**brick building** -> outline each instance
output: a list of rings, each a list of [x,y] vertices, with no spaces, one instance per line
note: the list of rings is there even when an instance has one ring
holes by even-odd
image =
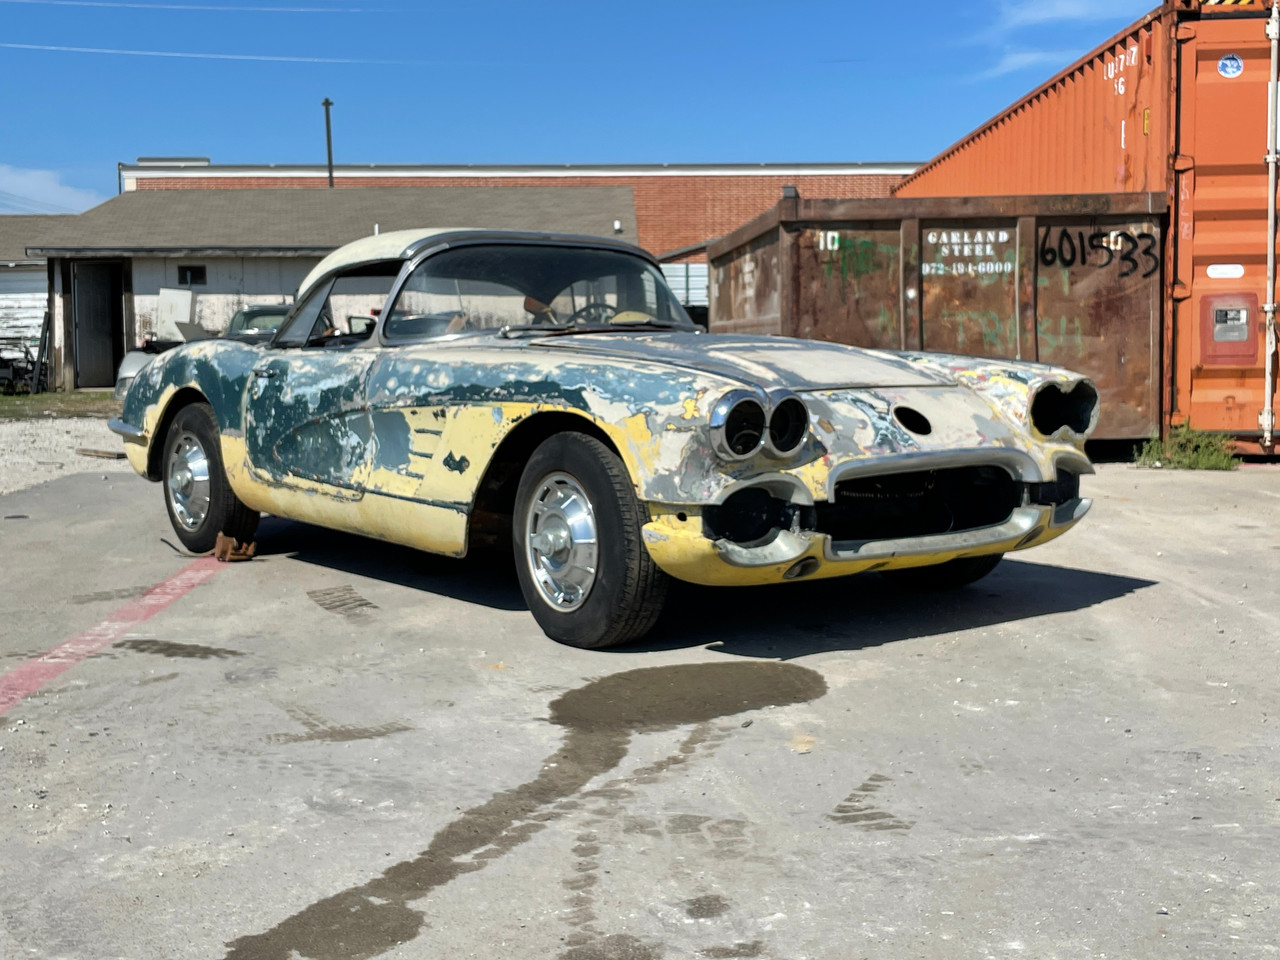
[[[520,165],[509,166],[343,165],[333,167],[334,188],[459,187],[521,188],[542,187],[622,186],[633,190],[639,244],[665,261],[705,264],[705,246],[775,205],[784,185],[795,185],[804,198],[888,198],[893,187],[916,169],[915,163],[801,163],[795,164]],[[327,188],[328,172],[324,165],[220,165],[203,158],[141,158],[134,164],[119,165],[120,191],[196,189]]]

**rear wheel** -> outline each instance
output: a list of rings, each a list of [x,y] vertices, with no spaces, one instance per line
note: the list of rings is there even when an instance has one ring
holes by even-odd
[[[513,518],[513,537],[517,571],[523,595],[536,621],[551,639],[577,647],[602,648],[635,640],[650,630],[660,615],[669,579],[655,565],[642,541],[643,511],[619,456],[598,440],[579,433],[563,433],[550,437],[535,450],[521,476]]]
[[[259,514],[246,508],[234,494],[225,476],[217,427],[212,409],[205,403],[193,403],[180,410],[171,424],[165,441],[162,478],[166,506],[174,531],[185,546],[192,552],[203,553],[213,550],[220,532],[242,542],[252,540],[259,521]]]
[[[944,590],[960,588],[983,578],[993,571],[1002,559],[1003,553],[977,557],[966,557],[934,565],[881,571],[881,575],[895,583],[911,589],[924,590]]]

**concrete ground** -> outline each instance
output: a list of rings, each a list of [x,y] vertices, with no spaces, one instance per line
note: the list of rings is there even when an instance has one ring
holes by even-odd
[[[95,468],[0,497],[0,688],[14,700],[0,720],[0,958],[558,958],[564,960],[687,958],[1245,958],[1275,956],[1280,925],[1280,637],[1280,469],[1247,467],[1232,474],[1177,474],[1110,465],[1085,482],[1097,505],[1079,529],[1057,542],[1005,561],[985,582],[949,595],[911,596],[875,577],[744,591],[682,589],[648,644],[604,653],[561,648],[543,637],[524,608],[508,562],[442,560],[282,521],[264,520],[257,561],[218,566],[178,555],[157,485]],[[163,592],[144,592],[185,569]]]

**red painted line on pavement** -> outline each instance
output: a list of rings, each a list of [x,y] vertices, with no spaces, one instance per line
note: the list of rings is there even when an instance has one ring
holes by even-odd
[[[69,638],[45,653],[0,676],[0,715],[84,659],[101,650],[134,627],[160,612],[217,573],[221,564],[212,557],[203,557],[191,563],[172,576],[148,589],[141,597],[122,606],[95,626]]]

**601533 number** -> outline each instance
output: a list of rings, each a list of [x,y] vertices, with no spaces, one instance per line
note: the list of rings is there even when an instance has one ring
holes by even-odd
[[[1056,231],[1051,229],[1045,230],[1040,243],[1039,254],[1040,263],[1048,268],[1057,265],[1069,268],[1077,264],[1105,269],[1118,262],[1120,278],[1126,278],[1139,273],[1144,280],[1160,270],[1161,261],[1158,237],[1150,232],[1133,233],[1128,231],[1096,231],[1087,235],[1082,229],[1062,228]]]

